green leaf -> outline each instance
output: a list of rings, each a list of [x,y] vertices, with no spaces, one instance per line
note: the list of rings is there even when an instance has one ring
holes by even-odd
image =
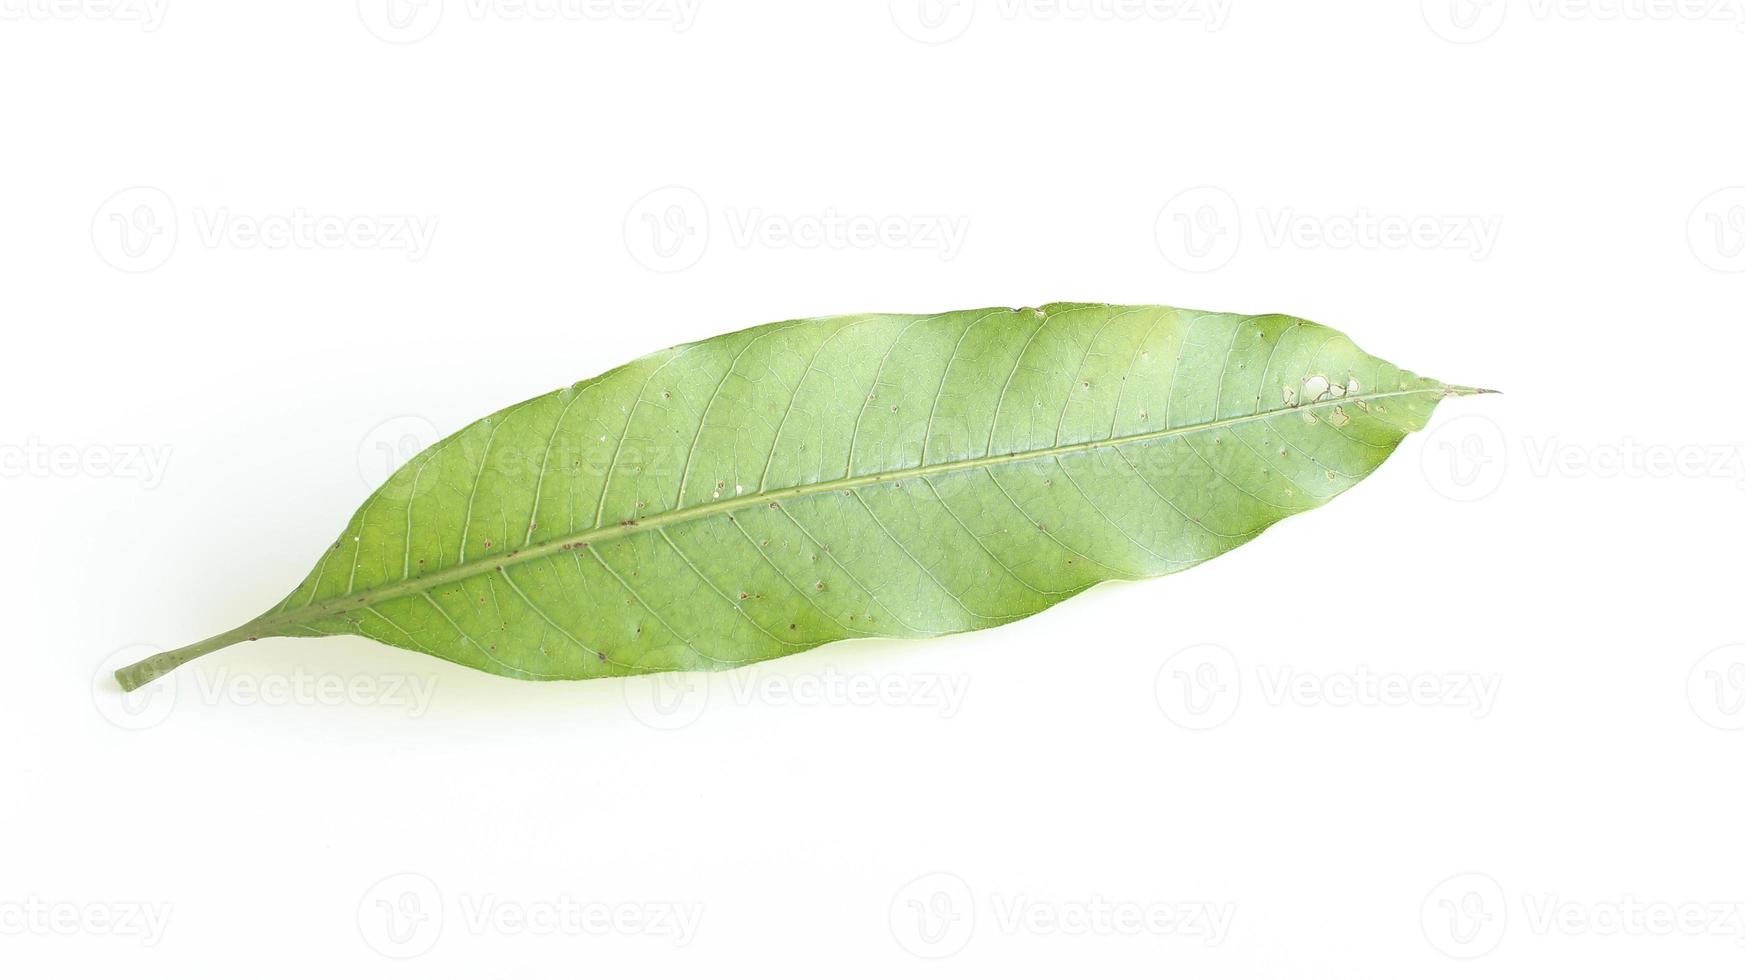
[[[1156,307],[1057,304],[1038,309],[983,309],[930,316],[865,315],[778,322],[669,349],[488,416],[420,453],[368,499],[302,584],[273,609],[240,628],[117,671],[129,691],[201,654],[253,637],[355,634],[505,676],[546,680],[734,667],[857,636],[920,637],[992,627],[1031,615],[1103,581],[1175,573],[1244,543],[1281,518],[1321,505],[1373,471],[1448,395],[1477,393],[1421,377],[1365,354],[1336,330],[1286,315],[1242,316]]]

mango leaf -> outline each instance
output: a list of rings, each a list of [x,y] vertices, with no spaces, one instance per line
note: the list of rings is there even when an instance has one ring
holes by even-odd
[[[982,309],[929,316],[861,315],[777,322],[669,349],[485,417],[413,458],[368,499],[299,587],[272,609],[241,627],[117,671],[129,691],[191,659],[247,638],[358,635],[509,677],[548,680],[736,667],[846,638],[930,636],[993,627],[1032,615],[1101,582],[1175,573],[1245,543],[1282,518],[1323,504],[1369,474],[1450,395],[1478,393],[1413,374],[1366,354],[1336,330],[1286,315],[1244,316],[1148,306],[1058,304],[1036,309]]]

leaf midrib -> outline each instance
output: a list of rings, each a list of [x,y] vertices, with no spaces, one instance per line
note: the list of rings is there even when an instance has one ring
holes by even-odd
[[[419,576],[263,616],[249,624],[264,636],[273,629],[313,621],[388,601],[546,557],[579,547],[586,547],[640,533],[790,499],[969,470],[1072,455],[1221,429],[1305,411],[1425,394],[1459,395],[1480,393],[1482,389],[1438,384],[1427,387],[1346,396],[1171,428],[1010,453],[922,465],[764,491],[688,507],[680,507],[637,520],[610,526],[599,526],[518,549],[495,558],[474,559]]]

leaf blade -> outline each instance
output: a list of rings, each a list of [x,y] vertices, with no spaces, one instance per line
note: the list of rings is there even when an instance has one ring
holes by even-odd
[[[1448,395],[1476,392],[1419,377],[1364,353],[1336,330],[1289,316],[1244,317],[1171,308],[1057,304],[1037,310],[982,309],[927,316],[875,315],[778,322],[670,349],[492,414],[431,447],[387,480],[288,599],[251,625],[260,636],[348,632],[508,676],[549,680],[735,666],[855,636],[923,636],[982,628],[1026,617],[1104,580],[1169,574],[1243,544],[1280,519],[1321,504],[1369,474]]]

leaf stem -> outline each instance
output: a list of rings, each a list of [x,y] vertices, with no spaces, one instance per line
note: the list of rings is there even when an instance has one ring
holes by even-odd
[[[236,628],[180,648],[160,653],[116,670],[113,674],[123,690],[131,692],[155,680],[180,666],[208,653],[257,637],[259,618]]]

